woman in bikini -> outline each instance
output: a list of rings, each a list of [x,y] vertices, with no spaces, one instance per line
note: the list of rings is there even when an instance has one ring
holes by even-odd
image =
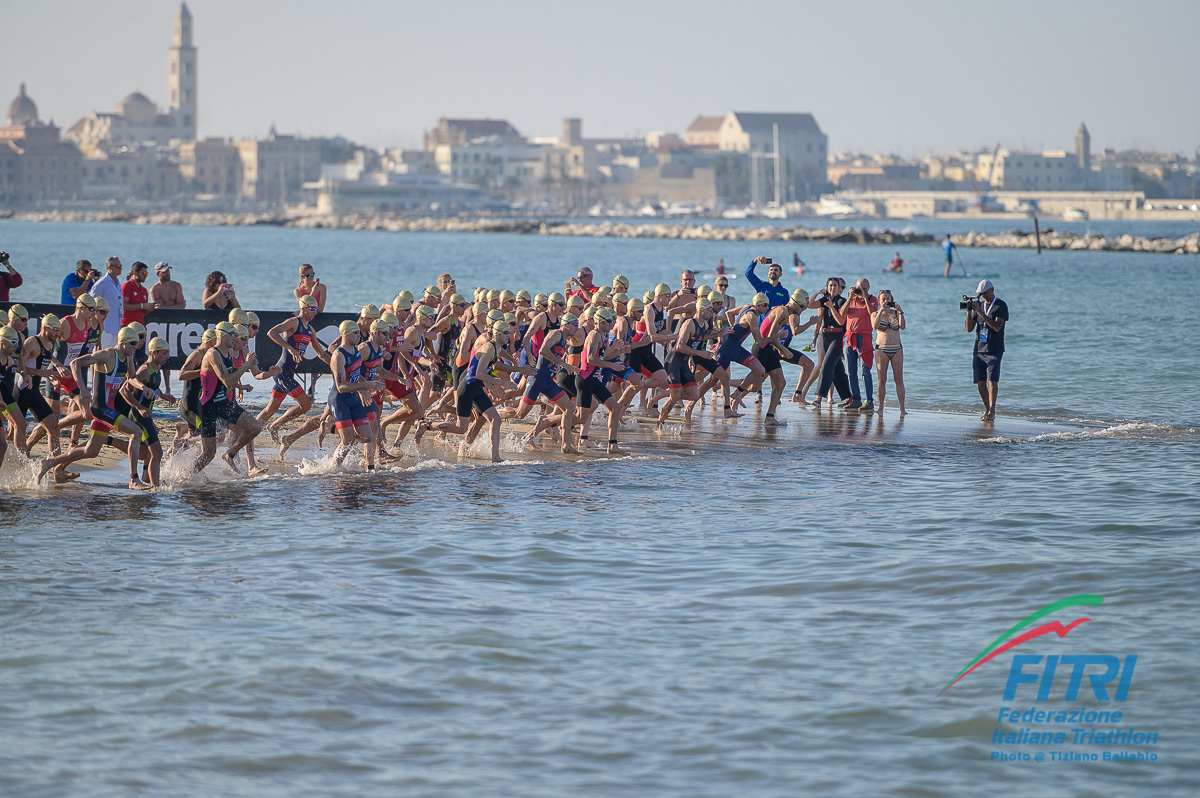
[[[876,331],[875,352],[878,370],[879,406],[876,412],[882,415],[884,404],[884,394],[889,363],[891,365],[900,414],[905,415],[905,394],[903,378],[903,351],[900,332],[905,329],[905,319],[903,310],[895,301],[890,290],[880,290],[879,295],[880,307],[872,316],[873,327]]]

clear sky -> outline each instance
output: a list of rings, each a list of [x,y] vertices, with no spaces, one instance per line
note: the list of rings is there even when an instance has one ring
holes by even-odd
[[[192,0],[199,71],[199,121],[202,136],[264,136],[273,122],[281,132],[345,136],[370,145],[420,147],[422,132],[444,116],[507,118],[526,136],[558,135],[563,116],[582,117],[585,136],[621,136],[660,130],[682,132],[698,114],[769,110],[813,112],[833,151],[893,152],[904,155],[985,147],[1074,150],[1074,131],[1086,120],[1095,150],[1136,147],[1194,155],[1200,141],[1196,53],[1189,41],[1200,28],[1200,0],[1104,0],[841,2],[626,1],[558,2],[369,2],[365,0]],[[0,2],[3,42],[0,52],[0,97],[6,104],[24,80],[42,115],[65,128],[92,110],[111,111],[118,100],[137,89],[165,107],[167,54],[177,4],[171,0]]]

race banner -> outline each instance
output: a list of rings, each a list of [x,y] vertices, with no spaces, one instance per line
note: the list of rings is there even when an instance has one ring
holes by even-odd
[[[170,347],[166,369],[179,369],[191,353],[200,346],[204,331],[222,321],[228,320],[228,311],[208,310],[171,310],[161,309],[146,313],[144,322],[148,338],[163,337]],[[268,338],[268,330],[296,314],[283,311],[253,311],[258,315],[261,325],[257,335],[249,340],[249,349],[256,353],[260,367],[264,370],[279,360],[283,349]],[[344,320],[357,318],[356,314],[323,312],[312,323],[318,339],[326,346],[338,336],[338,326]],[[37,335],[39,318],[49,312],[62,318],[74,312],[74,307],[56,304],[21,302],[29,314],[29,335]],[[305,353],[303,362],[296,367],[298,373],[328,373],[328,366],[317,358],[311,347]],[[0,310],[6,312],[15,302],[0,302]]]

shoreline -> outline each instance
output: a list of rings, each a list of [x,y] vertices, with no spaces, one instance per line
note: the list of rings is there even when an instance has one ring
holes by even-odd
[[[498,218],[417,217],[259,213],[80,211],[0,211],[0,219],[41,222],[111,222],[141,225],[214,226],[266,226],[310,229],[366,230],[390,232],[441,232],[592,237],[757,242],[814,242],[888,246],[933,243],[939,240],[936,236],[887,230],[874,231],[851,227],[717,226],[707,222],[697,223],[606,221],[596,222]],[[1200,254],[1200,230],[1180,238],[1156,238],[1126,234],[1112,237],[1048,230],[1041,235],[1041,248],[1053,250],[1078,250],[1172,254]],[[1015,230],[991,235],[974,231],[950,237],[957,246],[973,248],[1033,249],[1038,245],[1034,233]]]

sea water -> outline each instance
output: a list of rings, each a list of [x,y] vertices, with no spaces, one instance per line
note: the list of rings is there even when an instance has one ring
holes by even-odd
[[[298,263],[312,262],[338,311],[420,289],[448,270],[465,294],[476,285],[551,292],[584,264],[603,282],[622,272],[639,294],[661,281],[677,286],[681,268],[710,272],[719,257],[738,275],[755,255],[805,260],[804,276],[785,273],[784,285],[815,291],[830,274],[891,289],[906,312],[905,367],[910,418],[869,419],[784,406],[785,429],[763,432],[760,407],[728,426],[700,411],[696,430],[632,438],[628,460],[529,458],[497,465],[425,457],[371,477],[318,464],[299,476],[188,482],[144,496],[99,483],[35,490],[21,486],[11,448],[0,494],[0,794],[24,795],[713,795],[882,794],[959,797],[989,787],[1031,795],[1139,793],[1190,796],[1200,790],[1196,653],[1200,460],[1194,348],[1196,257],[1145,254],[961,250],[968,273],[989,275],[1011,311],[996,424],[982,425],[959,300],[977,280],[906,279],[880,273],[896,247],[330,231],[0,222],[0,241],[26,279],[13,299],[52,302],[77,258],[169,261],[194,308],[208,271],[223,270],[249,309],[289,309]],[[1159,733],[1154,746],[995,745],[999,710],[1120,708],[1124,727]],[[1075,701],[1066,701],[1067,665],[1042,703],[1031,686],[1004,700],[1011,665],[1019,654],[1138,657],[1127,699],[1100,706],[1086,677]],[[1045,620],[1090,618],[1063,637],[1050,633],[986,663],[938,695],[997,636],[1045,604],[1075,594],[1101,595],[1104,604],[1064,610]],[[909,274],[941,273],[940,249],[930,245],[901,248]],[[1056,761],[1060,752],[1143,753],[1145,761]],[[739,302],[752,295],[744,276],[730,283]]]

